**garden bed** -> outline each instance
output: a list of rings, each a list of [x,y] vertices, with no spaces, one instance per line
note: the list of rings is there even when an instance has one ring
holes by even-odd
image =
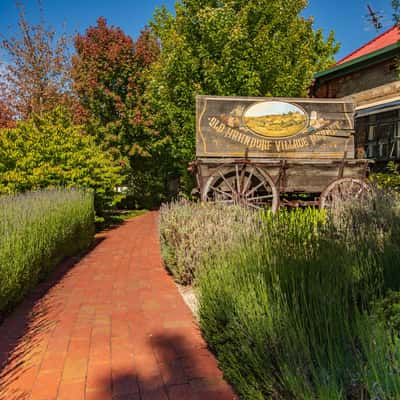
[[[195,286],[199,294],[199,316],[202,332],[210,347],[215,353],[226,376],[243,399],[400,399],[400,349],[398,320],[400,276],[398,261],[400,254],[400,216],[397,201],[392,201],[390,196],[381,194],[367,204],[348,204],[334,215],[310,209],[280,212],[276,214],[254,212],[244,209],[203,204],[182,203],[166,206],[161,211],[160,231],[165,263],[177,282]]]
[[[72,189],[59,189],[0,197],[0,318],[13,307],[52,269],[65,258],[76,254],[86,249],[93,243],[94,235],[94,215],[93,196],[91,192]]]

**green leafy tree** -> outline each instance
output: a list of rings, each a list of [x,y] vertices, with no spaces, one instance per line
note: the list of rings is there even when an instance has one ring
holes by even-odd
[[[161,57],[152,65],[152,76],[149,80],[148,94],[158,131],[165,131],[171,136],[174,167],[184,173],[188,162],[194,158],[195,94],[243,96],[306,96],[314,74],[332,64],[334,55],[338,48],[332,31],[326,40],[320,30],[314,30],[312,18],[306,19],[299,15],[307,5],[307,0],[182,0],[175,5],[175,15],[162,8],[157,11],[151,26],[161,44]]]
[[[98,212],[110,207],[121,199],[115,192],[115,187],[121,184],[122,179],[120,173],[121,167],[117,165],[107,153],[103,152],[95,142],[94,138],[86,134],[82,126],[77,126],[72,124],[70,115],[60,108],[56,108],[55,110],[42,116],[35,116],[24,122],[18,122],[16,128],[8,129],[0,129],[0,193],[13,193],[52,187],[80,187],[93,189],[95,193],[95,205]]]

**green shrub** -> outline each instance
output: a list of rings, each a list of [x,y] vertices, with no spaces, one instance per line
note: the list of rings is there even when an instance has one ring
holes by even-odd
[[[34,116],[30,120],[18,122],[16,128],[10,129],[0,129],[0,194],[10,194],[56,187],[78,187],[92,189],[95,195],[95,208],[98,214],[107,209],[111,208],[123,198],[122,194],[116,193],[115,188],[121,184],[123,179],[121,166],[115,164],[110,154],[104,151],[95,143],[95,139],[86,132],[83,126],[74,125],[68,112],[59,107],[42,116]]]
[[[387,329],[392,330],[394,334],[400,337],[400,291],[395,291],[389,290],[385,297],[376,301],[373,305],[375,314],[378,319],[384,323]]]
[[[400,191],[400,176],[399,165],[393,161],[389,161],[385,167],[384,171],[378,172],[371,174],[370,179],[378,188],[389,189],[389,190]]]
[[[72,189],[59,189],[0,197],[0,316],[22,299],[30,289],[65,257],[73,255],[87,248],[93,242],[94,234],[94,209],[92,192]]]

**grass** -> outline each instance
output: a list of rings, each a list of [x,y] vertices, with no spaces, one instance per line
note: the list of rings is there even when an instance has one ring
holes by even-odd
[[[280,212],[276,215],[253,213],[253,217],[247,216],[248,210],[238,211],[228,207],[223,210],[207,204],[200,221],[196,221],[200,204],[184,204],[184,218],[179,218],[179,212],[172,206],[174,229],[169,231],[170,220],[164,215],[161,220],[162,242],[168,241],[169,253],[184,253],[185,242],[197,247],[199,234],[189,227],[199,225],[203,231],[199,254],[194,249],[187,250],[187,258],[171,256],[189,270],[195,266],[194,282],[198,287],[200,295],[199,315],[203,334],[217,357],[226,376],[243,399],[323,399],[400,399],[400,362],[399,331],[389,327],[397,319],[393,315],[400,307],[396,299],[389,301],[385,300],[390,293],[398,293],[400,286],[400,273],[398,266],[400,251],[400,215],[397,203],[390,196],[380,195],[366,204],[349,204],[333,215],[311,209]],[[219,237],[224,229],[213,222],[225,220],[227,232],[234,226],[241,232],[226,233],[221,247]],[[246,226],[234,223],[246,214]],[[169,238],[164,231],[174,232]],[[197,255],[194,260],[189,259],[192,253]]]
[[[26,295],[42,278],[64,258],[75,254],[89,247],[94,237],[94,215],[93,196],[91,192],[71,189],[58,189],[0,197],[0,317],[6,313]]]

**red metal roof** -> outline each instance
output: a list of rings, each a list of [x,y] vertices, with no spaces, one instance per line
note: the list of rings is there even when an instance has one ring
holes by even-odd
[[[336,65],[340,65],[357,58],[368,54],[381,49],[390,45],[397,43],[400,39],[400,31],[399,27],[395,25],[387,31],[376,37],[372,40],[358,49],[354,51],[342,59],[337,62]]]

